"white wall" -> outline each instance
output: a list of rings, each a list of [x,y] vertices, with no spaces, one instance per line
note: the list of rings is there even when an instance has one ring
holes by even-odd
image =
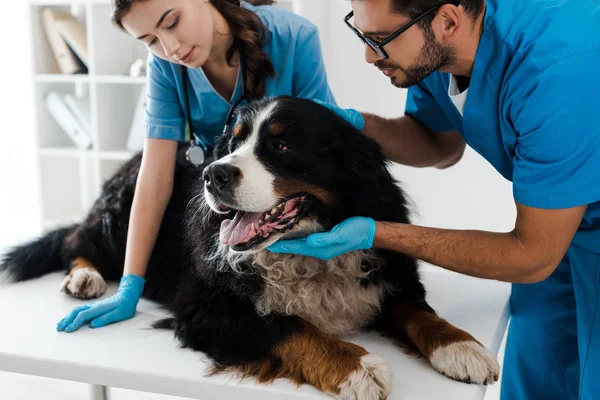
[[[0,35],[3,39],[3,50],[0,59],[0,74],[2,81],[0,103],[0,248],[17,243],[36,234],[39,229],[39,211],[36,169],[34,151],[33,107],[31,73],[31,52],[30,27],[28,17],[27,2],[15,1],[3,4],[5,17],[0,25]]]
[[[512,185],[493,169],[490,164],[469,147],[463,158],[457,165],[445,170],[411,168],[397,165],[393,169],[394,176],[401,181],[416,206],[414,222],[429,226],[462,229],[478,229],[496,231],[508,231],[514,227],[515,207],[512,198]],[[330,84],[339,105],[388,117],[403,115],[407,90],[394,87],[384,75],[364,60],[365,47],[344,24],[343,19],[351,8],[348,0],[304,0],[300,12],[319,27]]]

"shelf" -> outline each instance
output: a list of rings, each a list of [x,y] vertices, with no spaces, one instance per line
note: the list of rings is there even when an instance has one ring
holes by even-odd
[[[90,76],[86,74],[71,75],[59,74],[47,74],[42,73],[34,75],[34,81],[39,82],[57,82],[76,83],[80,82],[84,83],[88,83],[90,80]]]
[[[128,146],[141,147],[145,132],[139,116],[143,116],[145,107],[147,76],[133,77],[129,75],[132,64],[141,59],[145,64],[149,51],[145,44],[115,27],[111,22],[111,0],[27,0],[31,30],[33,68],[31,74],[35,99],[35,113],[37,136],[35,154],[39,162],[43,226],[47,229],[73,221],[80,221],[99,194],[103,182],[110,178],[122,165],[139,152],[130,150]],[[41,23],[41,14],[46,7],[73,14],[85,29],[89,55],[88,74],[62,74]],[[81,107],[88,120],[93,146],[88,150],[79,148],[49,111],[46,102],[47,96],[51,91],[62,97],[69,93]],[[295,9],[296,0],[279,0],[277,6],[289,9]]]
[[[90,32],[87,22],[88,17],[87,12],[88,8],[85,2],[78,2],[52,1],[36,3],[31,3],[30,20],[33,45],[34,73],[42,79],[56,79],[51,77],[46,77],[43,75],[55,75],[61,78],[55,78],[60,80],[73,75],[62,75],[60,69],[50,45],[44,25],[42,22],[42,12],[47,7],[57,11],[74,14],[83,27],[86,32],[86,39],[89,43]]]
[[[100,160],[100,184],[102,185],[108,180],[114,176],[114,175],[124,164],[122,160]]]
[[[122,151],[102,151],[98,152],[98,157],[102,160],[107,160],[126,161],[133,157],[135,153],[124,150]]]
[[[101,84],[146,84],[146,76],[137,77],[133,77],[126,75],[99,75],[93,76],[86,74],[73,75],[57,74],[50,74],[40,73],[34,75],[34,82],[47,82],[51,83],[55,82],[60,83],[90,83],[95,82]]]
[[[40,155],[44,156],[57,157],[78,157],[85,156],[89,157],[94,153],[89,150],[82,150],[78,148],[74,147],[48,147],[46,148],[40,148],[39,151]]]
[[[96,4],[110,4],[111,0],[69,0],[71,1],[65,0],[29,0],[29,4],[36,6],[69,6],[75,4],[75,5]]]
[[[125,85],[112,83],[108,84],[98,85],[96,89],[97,105],[97,118],[99,137],[98,148],[100,152],[120,152],[127,149],[127,144],[139,97],[144,89],[144,85]],[[137,133],[141,138],[144,134],[143,130]]]
[[[145,62],[148,56],[148,51],[147,47],[143,42],[112,26],[107,30],[107,25],[111,19],[111,7],[103,3],[100,3],[90,6],[90,26],[91,32],[102,32],[102,35],[97,34],[93,36],[93,58],[95,61],[94,69],[99,81],[103,75],[120,76],[129,75],[130,66],[138,59],[142,59]]]
[[[146,76],[137,77],[133,77],[126,75],[98,75],[94,77],[95,82],[103,84],[146,84]]]
[[[75,143],[63,129],[47,108],[45,100],[47,95],[52,91],[60,96],[69,94],[76,99],[81,99],[85,104],[90,102],[89,84],[82,81],[81,84],[71,81],[39,81],[36,86],[36,112],[37,123],[39,127],[38,135],[40,148],[45,148],[76,149]]]

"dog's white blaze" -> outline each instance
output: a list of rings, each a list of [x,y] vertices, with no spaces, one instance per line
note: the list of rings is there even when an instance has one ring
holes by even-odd
[[[232,153],[215,162],[217,164],[227,164],[238,167],[242,172],[243,176],[238,187],[235,190],[235,195],[236,207],[245,211],[258,212],[266,211],[275,205],[277,201],[277,197],[274,192],[273,187],[273,183],[275,178],[264,166],[258,159],[255,153],[255,149],[258,141],[260,128],[264,122],[268,120],[277,105],[277,102],[272,102],[259,113],[254,120],[252,131],[244,143]],[[209,203],[211,200],[209,196]]]

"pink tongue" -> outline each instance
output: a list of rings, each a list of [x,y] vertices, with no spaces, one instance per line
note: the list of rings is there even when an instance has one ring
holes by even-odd
[[[222,244],[233,246],[242,242],[248,235],[254,222],[256,222],[258,227],[258,222],[263,213],[259,212],[237,212],[233,220],[225,220],[221,223],[220,232],[220,240]]]

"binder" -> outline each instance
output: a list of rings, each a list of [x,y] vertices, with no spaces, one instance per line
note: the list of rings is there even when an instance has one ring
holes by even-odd
[[[86,150],[92,147],[91,135],[80,123],[66,105],[61,96],[61,95],[54,91],[50,91],[46,95],[44,99],[47,108],[50,113],[65,132],[75,143],[80,148]]]
[[[89,118],[90,112],[89,102],[85,97],[80,98],[76,98],[68,93],[63,95],[63,102],[67,108],[75,118],[84,131],[91,135],[91,126]]]

